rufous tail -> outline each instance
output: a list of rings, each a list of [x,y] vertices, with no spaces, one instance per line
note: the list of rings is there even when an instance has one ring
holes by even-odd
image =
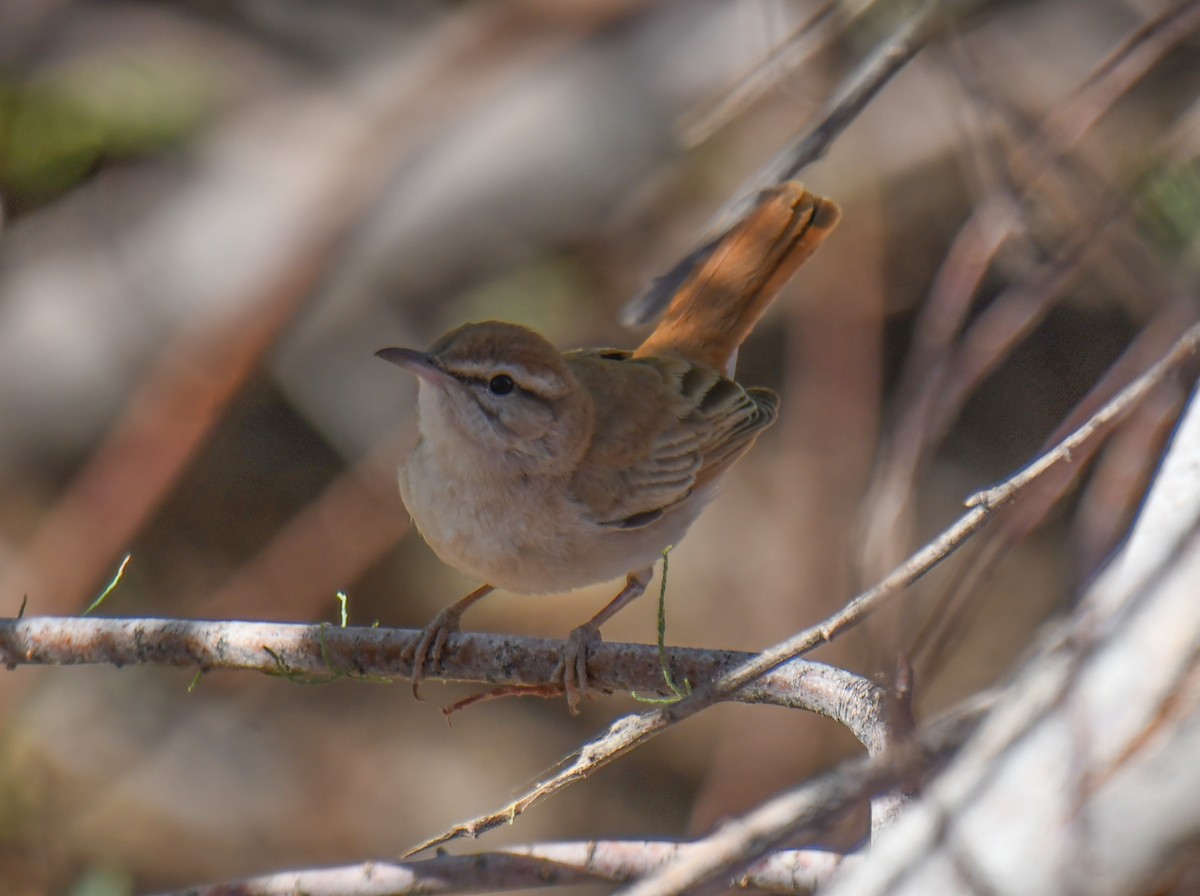
[[[788,181],[763,191],[752,210],[714,242],[712,250],[680,285],[656,328],[635,352],[635,356],[672,355],[724,371],[729,375],[736,352],[781,289],[837,225],[841,213],[836,203],[808,192],[800,182]]]

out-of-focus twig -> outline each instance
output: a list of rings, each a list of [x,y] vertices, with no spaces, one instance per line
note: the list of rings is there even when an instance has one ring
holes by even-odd
[[[1073,457],[1073,462],[1051,471],[1033,488],[1022,502],[1005,509],[980,550],[949,585],[937,606],[930,610],[925,628],[917,635],[911,648],[914,661],[919,657],[923,676],[934,674],[957,640],[957,635],[982,605],[969,600],[979,582],[987,576],[1012,545],[1024,538],[1075,484],[1103,443],[1098,439],[1079,447]],[[1097,411],[1100,406],[1137,377],[1137,372],[1169,348],[1179,331],[1194,324],[1197,314],[1193,301],[1185,298],[1168,304],[1142,331],[1105,375],[1048,438],[1050,445]]]
[[[704,142],[770,89],[791,71],[811,57],[814,45],[824,38],[818,28],[832,18],[839,5],[835,0],[824,0],[805,20],[758,61],[750,72],[730,85],[726,92],[707,105],[684,116],[677,123],[675,129],[684,148],[692,148]]]
[[[44,517],[0,580],[0,594],[15,604],[26,594],[45,612],[68,613],[82,607],[90,591],[154,513],[263,356],[336,261],[349,235],[372,207],[401,160],[419,147],[431,127],[443,127],[448,108],[482,101],[510,70],[520,71],[582,39],[623,12],[620,6],[534,28],[539,16],[518,6],[474,7],[452,16],[409,57],[402,88],[390,90],[360,134],[346,142],[343,161],[327,165],[325,181],[303,185],[312,193],[293,241],[257,274],[243,295],[216,303],[229,310],[185,329],[163,347],[101,446],[94,450],[73,482]],[[270,556],[231,587],[242,587],[265,568],[280,570]],[[427,83],[445,81],[435,101]],[[376,537],[402,530],[381,526]]]
[[[627,304],[622,313],[623,323],[632,326],[644,324],[657,318],[676,291],[693,270],[707,259],[725,229],[734,221],[743,217],[757,200],[758,189],[797,178],[805,167],[823,156],[833,142],[879,92],[919,51],[935,32],[941,5],[935,0],[927,0],[919,11],[910,16],[894,35],[847,78],[842,88],[815,117],[815,122],[785,151],[752,177],[752,186],[742,191],[716,215],[701,245],[654,282],[645,292]]]
[[[804,168],[823,157],[832,143],[861,113],[884,86],[907,65],[937,32],[946,16],[951,15],[955,7],[969,4],[925,0],[896,30],[881,47],[871,54],[849,78],[816,119],[817,123],[768,165],[765,171],[768,183],[797,178]]]
[[[250,559],[219,589],[188,614],[228,619],[251,614],[246,608],[253,607],[257,618],[264,618],[276,608],[288,618],[312,618],[337,590],[346,588],[406,534],[411,523],[395,487],[396,452],[390,439],[385,437],[375,451],[335,478],[314,500],[291,518],[258,554]]]
[[[932,425],[934,419],[945,421],[955,414],[973,384],[960,382],[955,391],[957,405],[944,400],[943,387],[952,380],[951,370],[962,366],[951,361],[951,343],[960,331],[975,294],[993,258],[1021,221],[1016,197],[1004,193],[978,206],[961,229],[942,265],[920,317],[900,385],[898,425],[883,453],[884,460],[871,491],[871,507],[867,513],[866,556],[880,558],[868,565],[886,568],[902,546],[894,542],[926,452],[939,427]],[[1043,122],[1033,147],[1014,172],[1015,185],[1023,195],[1033,190],[1055,162],[1072,149],[1120,98],[1157,66],[1167,53],[1200,28],[1200,4],[1188,0],[1174,4],[1136,29],[1086,77],[1071,97]],[[977,375],[990,369],[990,364],[979,366]]]

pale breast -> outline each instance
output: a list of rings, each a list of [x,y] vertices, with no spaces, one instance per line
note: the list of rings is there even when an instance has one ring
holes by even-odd
[[[586,508],[572,501],[562,479],[532,475],[498,476],[492,471],[449,469],[444,455],[420,444],[400,471],[400,490],[418,530],[440,559],[471,577],[506,590],[531,594],[562,592],[621,577],[652,565],[667,546],[678,543],[707,500],[708,489],[701,490],[664,516],[641,528],[621,529],[598,524]]]

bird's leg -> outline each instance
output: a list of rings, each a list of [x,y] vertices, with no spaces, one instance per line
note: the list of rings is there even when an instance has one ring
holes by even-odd
[[[464,612],[494,589],[492,585],[485,584],[476,589],[452,605],[440,611],[423,630],[413,652],[412,690],[415,698],[420,699],[419,686],[424,677],[427,658],[431,671],[437,671],[440,667],[447,636],[459,631],[461,618]]]
[[[561,659],[554,675],[554,679],[561,679],[570,712],[577,715],[579,703],[588,690],[588,678],[586,666],[588,648],[601,640],[599,628],[605,622],[644,592],[652,576],[652,567],[628,575],[625,586],[609,603],[587,622],[573,630],[564,646]]]

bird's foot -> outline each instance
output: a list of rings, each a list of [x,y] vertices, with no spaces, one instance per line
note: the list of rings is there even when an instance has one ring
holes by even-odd
[[[442,610],[434,618],[423,630],[412,652],[412,690],[415,698],[421,701],[420,685],[426,674],[426,666],[435,674],[440,671],[446,643],[448,636],[460,631],[462,610],[455,605]]]
[[[587,659],[589,648],[602,641],[598,625],[590,621],[578,627],[571,632],[563,648],[561,658],[553,676],[555,681],[561,681],[563,690],[566,696],[569,711],[574,715],[579,713],[579,705],[584,697],[591,697],[587,669]]]

